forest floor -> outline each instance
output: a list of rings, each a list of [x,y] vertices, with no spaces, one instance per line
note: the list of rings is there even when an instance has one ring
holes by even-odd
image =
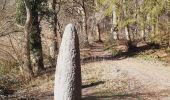
[[[82,96],[83,100],[170,100],[170,66],[163,62],[158,60],[151,57],[149,58],[145,56],[134,56],[128,56],[113,57],[108,55],[113,52],[107,51],[102,51],[102,45],[97,45],[99,46],[89,49],[85,49],[81,51],[81,56],[86,56],[82,62],[82,84],[83,82],[82,91]],[[46,72],[41,76],[34,79],[30,84],[26,86],[22,89],[17,91],[15,95],[11,96],[9,100],[53,100],[53,92],[54,78],[55,68],[48,68]]]

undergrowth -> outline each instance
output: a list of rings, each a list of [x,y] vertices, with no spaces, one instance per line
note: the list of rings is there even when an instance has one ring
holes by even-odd
[[[4,63],[0,63],[0,81],[1,79],[0,84],[0,95],[6,95],[13,94],[15,91],[16,90],[20,87],[22,83],[20,78],[19,75],[19,68],[17,63],[15,62],[2,62]]]

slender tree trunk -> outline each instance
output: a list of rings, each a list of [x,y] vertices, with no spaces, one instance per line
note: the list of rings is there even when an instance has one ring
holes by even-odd
[[[100,27],[98,23],[96,26],[96,32],[98,37],[97,40],[98,42],[102,42],[101,37]]]
[[[34,71],[36,74],[40,73],[43,69],[44,71],[43,56],[42,48],[41,39],[41,30],[39,26],[40,26],[39,18],[38,9],[39,1],[35,0],[37,1],[32,2],[34,3],[32,6],[32,13],[33,17],[32,28],[31,32],[30,43],[31,57]]]
[[[84,1],[82,1],[82,5],[83,3],[82,8],[82,22],[83,26],[82,24],[83,31],[84,37],[85,35],[85,41],[84,39],[85,47],[87,45],[88,47],[89,43],[88,39],[87,26],[87,16],[85,6]]]
[[[87,22],[85,21],[87,21],[85,12],[83,10],[84,13],[82,17],[83,25],[83,31],[85,38],[85,39],[84,43],[88,45],[89,44],[88,40],[87,27]]]
[[[141,36],[142,40],[146,41],[146,28],[144,27],[146,27],[145,23],[143,23],[143,27],[141,31]],[[147,19],[146,18],[146,20],[147,20]]]
[[[159,16],[157,14],[156,19],[155,30],[155,34],[158,34],[159,32]]]
[[[147,14],[144,13],[143,16],[144,21],[143,19],[142,24],[141,36],[142,40],[146,41],[146,26],[145,21],[149,20],[147,18]],[[142,8],[140,6],[139,8],[140,12]],[[141,2],[144,2],[144,0],[141,0]]]
[[[112,22],[113,26],[112,27],[111,32],[113,36],[113,39],[116,40],[118,39],[117,26],[117,18],[115,5],[113,5],[112,12]]]
[[[55,66],[56,64],[56,60],[55,62],[57,51],[57,21],[56,6],[56,0],[53,0],[52,5],[53,14],[52,19],[52,30],[53,28],[52,32],[52,36],[50,49],[50,53],[52,66]]]
[[[129,25],[127,24],[124,28],[125,36],[126,40],[130,43],[131,43],[131,40],[129,32]],[[127,12],[127,5],[123,5],[123,10],[124,8],[123,14],[123,18],[127,19],[126,18],[128,17]],[[127,1],[123,0],[123,3],[126,4],[126,2]]]
[[[129,33],[129,26],[127,26],[129,25],[125,26],[124,30],[125,28],[125,34],[127,42],[128,51],[134,50],[135,47],[132,42],[133,42]]]
[[[137,13],[139,9],[138,6],[139,8],[138,1],[139,0],[135,0],[135,4],[134,7],[135,5],[135,10],[136,14],[134,14],[134,19],[136,19],[136,21],[134,25],[135,25],[135,31],[133,35],[132,33],[133,38],[132,36],[133,40],[135,40],[135,36],[137,36],[138,32],[138,25],[139,27],[138,23],[139,19],[138,21],[138,13]]]
[[[143,28],[141,31],[141,37],[144,41],[145,35],[145,30]]]
[[[32,14],[31,9],[31,7],[28,1],[27,0],[23,0],[25,1],[25,5],[27,14],[27,16],[24,29],[25,36],[24,39],[24,57],[23,61],[24,59],[24,64],[21,70],[22,70],[22,74],[25,78],[26,81],[30,80],[33,76],[33,73],[31,65],[30,56],[30,45],[29,47],[30,43],[30,39],[29,35],[31,28],[32,21],[32,17],[31,12]]]
[[[130,38],[130,36],[129,31],[127,26],[125,26],[125,33],[126,39],[127,41],[131,41]]]

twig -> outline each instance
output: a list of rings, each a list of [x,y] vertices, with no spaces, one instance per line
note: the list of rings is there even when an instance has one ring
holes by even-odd
[[[3,26],[10,22],[13,22],[9,20],[10,21],[6,21],[2,26],[1,24],[2,28],[1,26],[0,29],[2,29]]]
[[[15,25],[19,28],[25,29],[24,28],[24,26],[17,24]]]
[[[111,45],[110,45],[103,49],[103,51],[107,50],[112,47],[117,45],[113,44]]]
[[[13,33],[24,32],[22,31],[15,30],[10,32],[9,32],[5,34],[0,33],[0,37],[3,37]]]
[[[9,52],[1,48],[0,47],[0,52],[1,52],[8,55],[16,61],[18,60]]]
[[[17,57],[17,61],[20,62],[22,60],[19,59],[20,57],[14,46],[14,45],[11,39],[11,35],[9,33],[8,37],[9,35],[9,41],[11,45],[13,50],[14,50],[14,52]]]

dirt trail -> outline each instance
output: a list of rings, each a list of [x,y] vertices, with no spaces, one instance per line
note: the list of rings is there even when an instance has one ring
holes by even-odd
[[[158,61],[154,61],[144,60],[141,58],[124,58],[126,59],[114,60],[104,61],[89,63],[82,65],[82,74],[83,88],[82,90],[83,100],[170,100],[170,66],[165,66],[163,62]],[[29,92],[35,95],[32,95],[26,96],[32,98],[36,98],[30,100],[53,100],[53,78],[51,81],[47,80],[48,81],[43,81],[41,82],[45,82],[39,86],[40,88],[34,87],[36,91]],[[41,91],[45,91],[43,93],[39,92]],[[39,94],[41,95],[37,97],[38,93]],[[17,99],[10,99],[13,100],[19,100]],[[46,93],[45,90],[49,90]],[[54,77],[53,75],[49,77]],[[23,99],[26,100],[28,99]]]
[[[145,61],[147,60],[138,59],[128,58],[130,59],[126,59],[118,61],[114,61],[115,66],[118,66],[120,69],[125,70],[127,71],[129,75],[134,76],[134,77],[142,82],[147,85],[152,85],[156,84],[160,87],[158,88],[165,88],[170,87],[170,67],[165,66],[163,63],[159,62]]]
[[[144,60],[140,58],[125,58],[127,59],[109,61],[105,61],[98,63],[92,63],[88,65],[88,63],[85,67],[87,68],[83,68],[83,72],[84,70],[97,69],[90,72],[83,73],[85,74],[96,73],[93,75],[89,77],[92,77],[95,81],[95,79],[105,82],[102,84],[96,85],[96,87],[91,88],[87,88],[83,91],[85,98],[85,100],[132,100],[139,100],[137,99],[144,100],[170,100],[170,68],[169,66],[165,66],[164,63],[157,61],[150,61]]]
[[[165,63],[155,60],[145,60],[141,58],[137,57],[133,58],[111,59],[83,63],[81,67],[82,67],[82,78],[83,88],[82,90],[83,100],[170,100],[170,66],[166,66]],[[33,97],[37,98],[32,100],[53,100],[53,89],[54,77],[54,73],[50,74],[45,76],[46,81],[42,76],[42,81],[41,79],[36,83],[43,83],[40,85],[35,83],[35,86],[32,88],[36,90],[29,93],[35,95],[30,95],[27,97]],[[104,52],[102,50],[103,46],[102,45],[98,45],[97,47],[81,52],[83,54],[81,55],[88,54],[87,57],[90,56],[98,56],[109,55],[108,51]],[[38,93],[40,96],[37,97]],[[45,91],[41,93],[40,91]]]

